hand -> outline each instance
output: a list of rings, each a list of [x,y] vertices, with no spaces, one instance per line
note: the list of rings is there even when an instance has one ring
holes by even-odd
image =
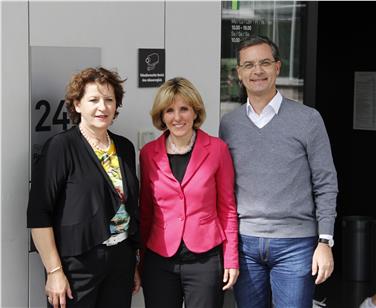
[[[72,292],[68,281],[63,271],[61,270],[47,275],[47,281],[45,287],[45,291],[48,298],[49,303],[55,308],[66,308],[66,296],[73,300]]]
[[[229,269],[225,268],[224,270],[223,281],[225,284],[222,289],[225,290],[229,289],[235,284],[237,279],[239,275],[239,269]]]
[[[134,281],[133,294],[135,294],[139,292],[141,285],[141,278],[138,270],[138,266],[137,265],[134,276]]]
[[[318,243],[318,245],[313,255],[312,264],[312,274],[313,276],[317,274],[316,281],[315,279],[315,284],[319,284],[325,281],[329,278],[332,273],[334,269],[334,263],[333,256],[331,248],[326,244],[322,243]]]

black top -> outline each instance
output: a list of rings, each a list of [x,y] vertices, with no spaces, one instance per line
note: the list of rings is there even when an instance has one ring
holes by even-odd
[[[47,141],[33,171],[32,181],[27,212],[27,224],[28,228],[53,227],[57,247],[61,256],[70,256],[79,255],[106,240],[110,235],[109,223],[122,203],[110,179],[92,148],[80,132],[78,127],[73,127],[67,131],[54,136]],[[135,152],[133,144],[127,139],[109,132],[110,136],[114,142],[122,174],[124,191],[127,196],[125,207],[131,219],[128,231],[128,235],[132,243],[138,243],[139,238],[138,185],[135,168]]]
[[[170,165],[171,170],[175,178],[181,183],[183,179],[191,156],[192,150],[184,154],[168,154],[168,157]]]

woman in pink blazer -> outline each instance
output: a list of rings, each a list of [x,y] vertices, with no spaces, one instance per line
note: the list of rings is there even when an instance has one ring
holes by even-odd
[[[144,248],[142,281],[146,308],[181,308],[184,300],[185,308],[219,308],[223,306],[223,291],[233,286],[238,276],[238,226],[234,192],[234,176],[233,165],[228,148],[222,140],[211,136],[199,129],[205,118],[205,109],[201,96],[191,82],[183,78],[174,78],[164,83],[158,90],[151,112],[153,125],[164,132],[160,137],[144,146],[140,153],[141,181],[140,211],[141,215],[141,237]]]

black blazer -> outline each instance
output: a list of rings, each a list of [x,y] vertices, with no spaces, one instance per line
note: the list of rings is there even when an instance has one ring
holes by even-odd
[[[27,212],[27,224],[28,228],[53,227],[56,243],[61,257],[79,255],[106,240],[110,235],[109,222],[119,208],[121,201],[110,179],[90,145],[82,135],[77,126],[58,134],[48,140],[44,146],[41,154],[34,168]],[[131,218],[128,235],[136,247],[139,241],[138,182],[136,175],[135,160],[135,152],[133,144],[126,138],[110,133],[115,144],[122,174],[124,191],[126,198],[126,209]]]

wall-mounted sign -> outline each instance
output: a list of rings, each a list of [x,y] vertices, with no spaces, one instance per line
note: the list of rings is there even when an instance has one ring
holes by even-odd
[[[101,53],[100,48],[76,47],[63,47],[31,46],[31,107],[30,111],[31,123],[31,146],[32,162],[39,154],[43,145],[47,139],[56,134],[71,127],[71,125],[64,103],[65,89],[72,75],[87,67],[95,67],[100,65]]]
[[[364,72],[358,71],[355,72],[354,85],[354,102],[353,125],[353,129],[364,130],[376,130],[376,72]]]
[[[161,85],[165,80],[165,49],[139,49],[138,60],[139,72],[138,81],[138,85],[140,88],[157,87]]]

